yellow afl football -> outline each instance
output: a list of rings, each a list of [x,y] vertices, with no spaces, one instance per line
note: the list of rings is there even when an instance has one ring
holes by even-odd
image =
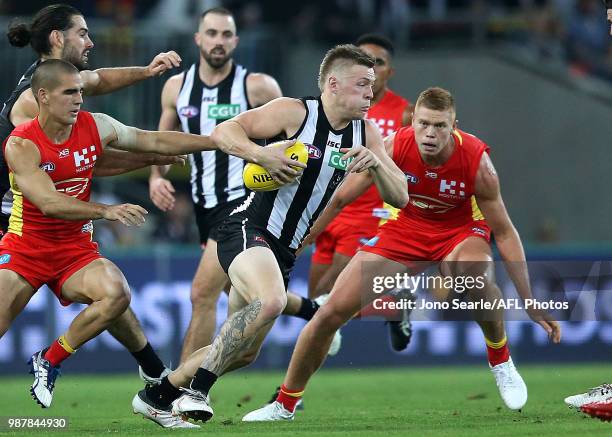
[[[247,163],[244,168],[243,173],[243,178],[245,186],[252,191],[271,191],[279,189],[281,185],[280,185],[274,180],[266,169],[259,165],[252,163]],[[308,160],[308,149],[301,141],[296,141],[294,145],[286,149],[285,154],[288,157],[293,160],[306,164]],[[280,143],[274,143],[265,147],[276,147],[280,145]]]

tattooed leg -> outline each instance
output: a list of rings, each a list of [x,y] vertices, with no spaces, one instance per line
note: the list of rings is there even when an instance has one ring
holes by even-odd
[[[250,364],[258,354],[262,343],[276,318],[281,314],[286,304],[286,293],[282,275],[275,257],[270,248],[254,247],[246,250],[236,257],[229,270],[232,287],[230,292],[231,314],[221,328],[220,332],[210,345],[195,352],[174,372],[170,375],[169,380],[175,387],[188,385],[201,391],[207,393],[217,377],[227,372]],[[191,377],[195,377],[190,384]],[[205,379],[207,383],[200,383]]]

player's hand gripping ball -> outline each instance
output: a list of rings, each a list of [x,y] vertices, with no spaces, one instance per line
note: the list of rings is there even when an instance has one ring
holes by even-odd
[[[247,163],[244,168],[243,173],[243,179],[246,187],[253,191],[273,191],[278,189],[282,186],[275,181],[267,170],[263,167],[257,164],[251,163]],[[308,160],[308,149],[301,141],[297,141],[285,150],[285,154],[288,158],[301,163],[306,164]],[[265,147],[276,147],[282,143],[273,143]],[[292,168],[299,169],[298,167],[294,167]]]

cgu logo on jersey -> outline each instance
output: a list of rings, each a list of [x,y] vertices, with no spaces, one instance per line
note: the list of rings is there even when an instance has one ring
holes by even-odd
[[[236,116],[240,113],[240,104],[219,104],[215,105],[208,105],[208,119],[229,119]]]
[[[442,179],[440,185],[440,196],[443,197],[454,198],[465,197],[465,183],[463,182],[459,182],[451,180],[447,181],[446,179]],[[456,194],[458,190],[458,195]]]
[[[89,184],[89,178],[73,178],[62,181],[56,182],[55,185],[57,191],[65,194],[72,197],[77,197],[86,191]]]
[[[349,158],[348,160],[344,160],[340,159],[344,156],[344,153],[343,153],[332,151],[330,155],[330,157],[328,163],[329,166],[337,169],[346,171],[347,166],[351,163],[354,158]]]
[[[49,173],[53,172],[56,168],[55,164],[52,162],[46,162],[40,165],[40,169],[48,173]]]
[[[73,156],[76,169],[77,168],[76,172],[81,172],[92,168],[95,163],[97,156],[94,152],[96,151],[96,145],[92,145],[87,148],[83,148],[80,153],[77,151],[73,152]]]
[[[187,118],[191,118],[195,117],[199,114],[199,110],[200,109],[195,106],[190,105],[182,107],[178,110],[179,114],[179,115]]]
[[[320,159],[322,155],[322,152],[315,146],[311,144],[305,143],[305,145],[308,150],[308,155],[309,159]]]

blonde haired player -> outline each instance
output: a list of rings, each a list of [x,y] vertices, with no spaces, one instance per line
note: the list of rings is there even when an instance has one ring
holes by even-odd
[[[457,130],[454,97],[442,88],[429,88],[421,93],[416,103],[412,127],[404,127],[385,140],[388,153],[408,178],[410,201],[402,210],[397,220],[388,222],[380,228],[379,233],[354,256],[336,281],[329,300],[301,332],[280,392],[275,402],[246,415],[242,421],[293,420],[296,403],[302,396],[309,380],[321,365],[334,332],[353,316],[361,307],[379,296],[372,289],[375,277],[394,276],[398,273],[418,274],[423,265],[440,264],[443,275],[484,277],[484,288],[466,290],[472,300],[493,301],[503,296],[494,281],[493,259],[489,242],[491,230],[495,233],[497,246],[521,299],[532,299],[524,253],[520,238],[508,215],[501,196],[497,174],[488,154],[488,146],[471,134]],[[477,320],[485,336],[488,360],[504,403],[511,409],[521,409],[527,401],[527,388],[511,359],[503,323],[503,309],[480,313]],[[529,310],[528,315],[544,328],[553,342],[559,342],[561,334],[559,324],[543,311]],[[371,183],[367,174],[350,176],[339,192],[350,191],[359,196]],[[485,220],[474,220],[471,199],[474,194]],[[425,171],[436,172],[437,178],[428,178]]]
[[[297,251],[308,231],[346,175],[352,171],[370,174],[385,201],[400,208],[406,204],[408,196],[404,175],[385,153],[378,127],[364,120],[372,98],[374,59],[355,46],[342,44],[328,51],[321,64],[319,78],[320,97],[297,99],[285,98],[277,99],[259,108],[245,112],[217,127],[213,134],[214,141],[224,145],[252,144],[249,138],[273,138],[279,136],[304,142],[310,150],[307,166],[296,183],[286,185],[275,191],[253,193],[220,228],[217,248],[220,263],[231,279],[230,306],[231,313],[211,345],[196,352],[157,386],[140,391],[133,399],[134,410],[155,421],[171,407],[173,413],[204,421],[209,420],[213,414],[208,395],[215,382],[227,372],[243,367],[254,361],[268,332],[286,304],[286,286],[295,261]]]

